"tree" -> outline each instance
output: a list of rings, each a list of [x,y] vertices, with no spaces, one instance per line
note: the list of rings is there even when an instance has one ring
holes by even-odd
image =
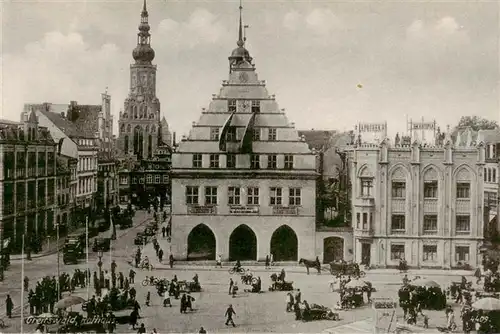
[[[489,120],[485,118],[477,116],[462,116],[458,124],[454,129],[454,133],[461,128],[463,129],[469,127],[474,131],[485,130],[489,130],[498,129],[499,127],[497,121]]]

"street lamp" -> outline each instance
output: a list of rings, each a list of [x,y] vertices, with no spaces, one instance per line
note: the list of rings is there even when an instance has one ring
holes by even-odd
[[[102,261],[103,253],[100,249],[98,252],[99,263],[98,261],[99,274],[101,274],[102,270],[102,265],[103,265]]]
[[[60,239],[59,232],[59,228],[60,224],[58,223],[57,222],[55,226],[56,228],[56,237],[57,257],[57,281],[56,279],[57,287],[57,291],[58,299],[61,298],[60,285],[60,260],[59,237]]]
[[[4,263],[6,263],[5,259],[4,261],[3,248],[4,239],[3,230],[3,226],[0,226],[0,282],[3,282],[4,278]]]

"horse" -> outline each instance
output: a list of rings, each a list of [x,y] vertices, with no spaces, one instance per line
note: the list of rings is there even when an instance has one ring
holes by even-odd
[[[309,268],[315,268],[318,272],[318,274],[321,274],[321,265],[315,260],[313,261],[301,258],[299,262],[299,264],[304,264],[307,270],[307,274],[309,275]]]

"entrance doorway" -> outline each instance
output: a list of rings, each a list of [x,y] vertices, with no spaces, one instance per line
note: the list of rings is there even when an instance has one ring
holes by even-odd
[[[340,237],[329,237],[324,239],[323,244],[324,242],[323,249],[323,263],[330,263],[334,261],[340,261],[344,259],[344,239]]]
[[[204,224],[199,224],[191,230],[188,236],[188,249],[187,260],[215,260],[216,254],[216,239],[214,234],[208,226]]]
[[[251,228],[244,224],[239,226],[231,233],[229,241],[229,257],[230,261],[243,260],[257,260],[257,238],[255,234]]]
[[[286,225],[283,225],[277,229],[276,229],[271,238],[271,246],[270,244],[271,253],[273,256],[274,261],[298,261],[298,239],[296,234],[293,229]]]
[[[371,244],[369,243],[361,243],[361,264],[364,264],[369,266],[371,261]]]

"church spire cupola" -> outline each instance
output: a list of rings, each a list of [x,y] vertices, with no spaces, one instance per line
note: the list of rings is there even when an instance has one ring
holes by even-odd
[[[242,8],[241,0],[240,0],[240,4],[239,9],[240,13],[239,20],[239,33],[238,37],[237,46],[232,52],[231,56],[229,57],[230,65],[237,65],[243,62],[248,62],[249,64],[252,60],[248,51],[245,47],[246,38],[243,37]]]
[[[143,8],[141,15],[141,21],[138,28],[137,47],[133,51],[133,57],[137,64],[151,64],[151,63],[155,56],[155,51],[151,48],[150,43],[151,43],[150,26],[148,22],[148,13],[146,4],[146,0],[144,0]]]

